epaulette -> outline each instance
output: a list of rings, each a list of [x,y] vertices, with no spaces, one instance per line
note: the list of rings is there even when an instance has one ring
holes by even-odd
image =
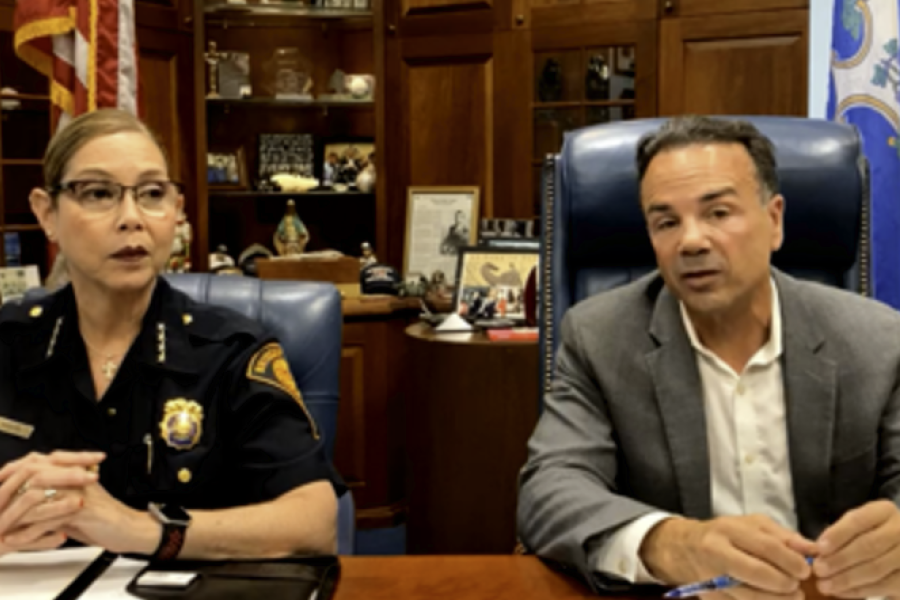
[[[257,340],[265,334],[264,328],[256,321],[233,311],[216,305],[197,303],[189,300],[181,312],[181,318],[189,336],[196,337],[210,341],[223,341],[233,337],[244,335]]]

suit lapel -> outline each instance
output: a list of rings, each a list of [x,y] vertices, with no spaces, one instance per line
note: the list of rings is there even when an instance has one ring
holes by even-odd
[[[693,518],[706,519],[711,517],[711,494],[706,425],[702,386],[693,350],[684,328],[677,300],[663,287],[657,300],[650,327],[650,333],[660,345],[645,356],[653,381],[679,491],[683,514]]]
[[[821,504],[830,500],[828,477],[832,456],[832,444],[835,421],[837,393],[837,364],[820,352],[825,340],[795,287],[797,283],[776,271],[775,278],[781,300],[784,346],[783,368],[790,462],[796,510],[801,531],[808,530],[803,524],[812,515],[821,514]]]

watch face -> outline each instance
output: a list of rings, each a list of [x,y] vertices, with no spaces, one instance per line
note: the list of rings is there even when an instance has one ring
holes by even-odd
[[[164,523],[188,527],[191,521],[190,515],[182,508],[174,505],[156,504],[150,503],[150,512],[154,512],[159,520]]]

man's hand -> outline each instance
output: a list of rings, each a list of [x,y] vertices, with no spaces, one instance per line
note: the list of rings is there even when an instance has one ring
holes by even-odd
[[[813,570],[818,578],[818,589],[823,594],[843,598],[857,598],[900,595],[900,509],[887,499],[868,503],[859,508],[849,511],[837,522],[824,531],[817,541],[819,555],[813,564]]]
[[[804,597],[799,584],[810,577],[811,570],[805,559],[805,555],[814,555],[817,550],[816,544],[779,525],[767,517],[753,515],[749,516],[723,517],[703,522],[679,518],[670,519],[659,523],[646,537],[640,551],[641,558],[651,574],[667,584],[678,585],[704,580],[721,575],[730,575],[745,585],[721,591],[715,596],[744,600],[761,600],[765,598],[800,600]]]

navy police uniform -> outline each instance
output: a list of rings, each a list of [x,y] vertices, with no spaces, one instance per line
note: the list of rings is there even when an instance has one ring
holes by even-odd
[[[257,323],[227,309],[196,303],[159,278],[139,334],[100,402],[96,398],[86,350],[79,331],[76,304],[71,285],[40,300],[6,305],[0,311],[0,465],[31,452],[49,453],[55,450],[101,450],[108,456],[100,468],[100,483],[112,495],[132,508],[144,509],[150,501],[197,509],[215,509],[264,502],[311,481],[328,480],[339,496],[346,489],[324,454],[321,437],[289,370],[280,345]]]

